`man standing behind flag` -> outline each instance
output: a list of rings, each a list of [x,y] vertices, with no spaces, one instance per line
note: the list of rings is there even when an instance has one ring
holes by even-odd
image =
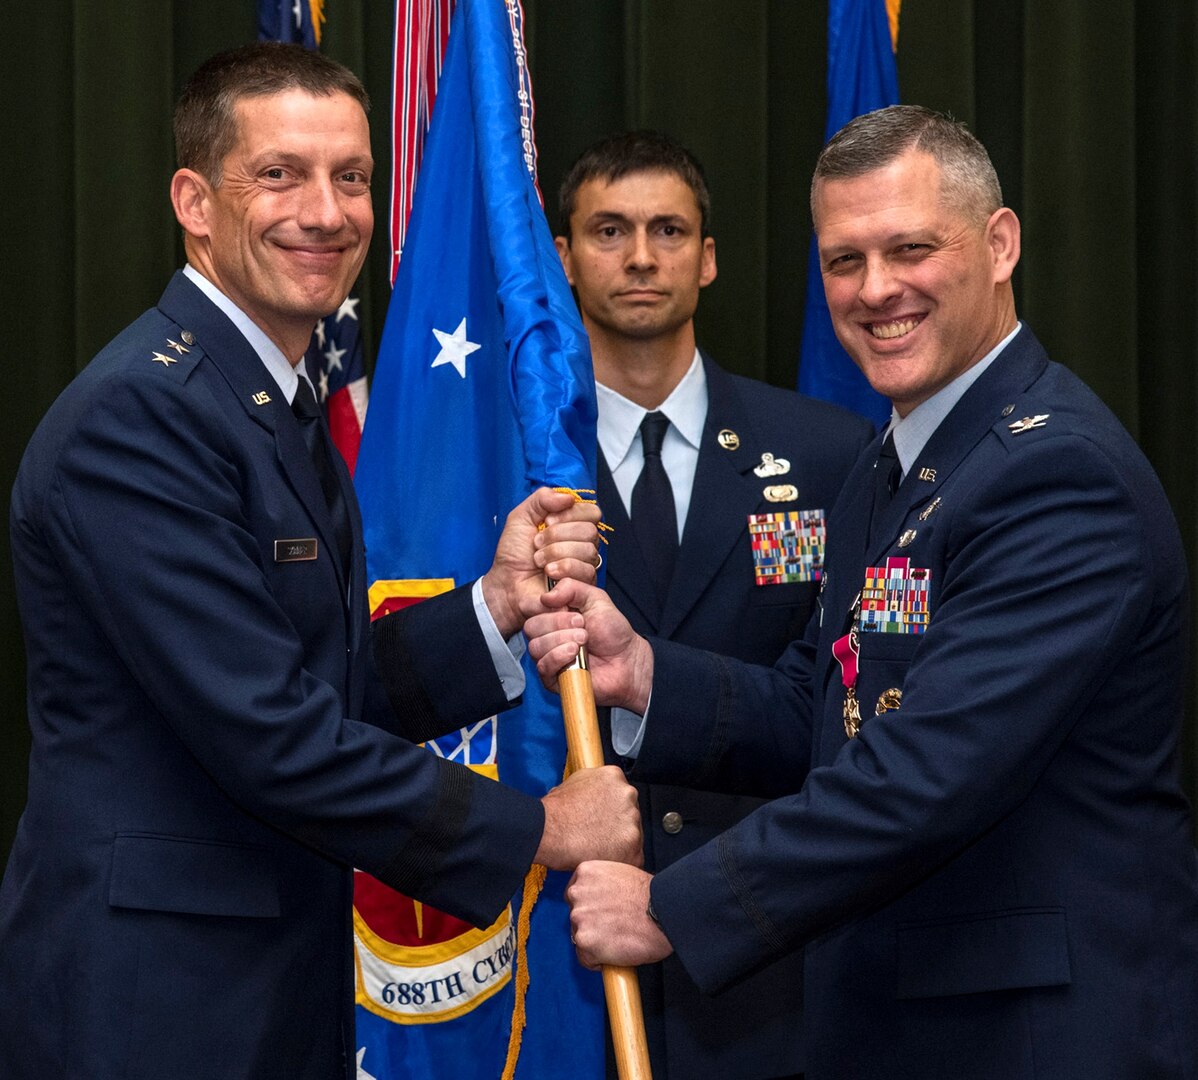
[[[763,664],[771,664],[806,625],[820,584],[826,516],[848,471],[873,434],[870,423],[841,409],[728,373],[697,348],[693,320],[701,290],[716,277],[715,241],[710,234],[710,196],[701,164],[687,150],[663,134],[641,131],[611,136],[584,150],[561,184],[558,250],[588,331],[597,382],[600,504],[615,530],[606,557],[606,589],[637,631]],[[800,954],[777,962],[716,999],[703,996],[675,957],[639,970],[654,1080],[767,1080],[802,1073],[802,1049],[794,991],[803,976]],[[758,799],[649,783],[639,788],[648,871],[662,870],[762,805]],[[646,425],[665,417],[656,455],[647,453]],[[655,504],[649,481],[657,468],[665,484]],[[658,581],[655,558],[669,556]]]
[[[177,169],[170,190],[189,260],[157,304],[106,347],[56,401],[34,434],[16,479],[11,516],[16,583],[27,646],[31,750],[29,794],[0,892],[0,1075],[18,1080],[41,1076],[354,1078],[350,906],[351,867],[364,866],[383,880],[484,926],[502,909],[534,860],[561,869],[602,848],[623,859],[640,857],[635,796],[614,769],[581,773],[540,801],[434,757],[409,742],[506,707],[523,679],[518,666],[506,684],[496,670],[545,573],[591,578],[595,511],[540,490],[511,513],[490,569],[474,586],[368,627],[360,523],[347,472],[331,451],[300,360],[317,317],[345,294],[362,264],[372,227],[366,93],[350,71],[298,46],[262,43],[212,58],[188,82],[176,111]]]

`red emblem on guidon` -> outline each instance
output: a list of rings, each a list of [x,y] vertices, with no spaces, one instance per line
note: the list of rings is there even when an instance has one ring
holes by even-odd
[[[364,872],[354,872],[354,936],[357,1003],[377,1015],[401,1024],[433,1023],[452,1019],[471,1010],[506,985],[511,977],[516,935],[509,906],[487,929],[479,929],[392,890]],[[369,592],[372,620],[453,588],[453,579],[411,579],[374,582]],[[497,779],[497,767],[492,757],[487,763],[467,765],[479,772]]]

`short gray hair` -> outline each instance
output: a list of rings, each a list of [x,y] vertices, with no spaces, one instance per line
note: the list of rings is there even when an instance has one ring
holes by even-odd
[[[857,117],[841,128],[824,147],[816,163],[811,189],[811,208],[814,221],[817,190],[821,183],[828,180],[857,178],[885,167],[911,149],[926,153],[936,161],[941,175],[941,194],[948,205],[980,224],[1003,205],[1002,192],[995,169],[983,145],[964,125],[948,116],[920,106],[895,105]]]

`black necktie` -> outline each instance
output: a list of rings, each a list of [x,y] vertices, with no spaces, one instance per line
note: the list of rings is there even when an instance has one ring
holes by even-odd
[[[651,412],[645,416],[640,427],[644,464],[632,492],[631,505],[631,522],[660,603],[664,600],[674,569],[678,545],[677,518],[671,485],[662,463],[661,452],[665,435],[670,423],[662,412]]]
[[[871,543],[878,522],[889,505],[901,482],[902,468],[895,449],[893,431],[889,431],[883,443],[875,467],[875,482],[873,506],[870,531]]]
[[[290,406],[299,423],[300,430],[317,473],[333,525],[343,570],[348,570],[351,541],[348,511],[331,457],[332,449],[321,422],[321,412],[309,382],[300,375],[297,390]]]

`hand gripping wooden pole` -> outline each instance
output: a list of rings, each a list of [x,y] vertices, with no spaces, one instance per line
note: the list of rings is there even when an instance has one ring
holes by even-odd
[[[619,1080],[651,1080],[651,1076],[639,986],[635,969],[630,967],[603,966],[602,974]],[[574,768],[590,768],[605,765],[590,674],[586,666],[585,650],[581,647],[576,661],[558,676],[570,760]]]

